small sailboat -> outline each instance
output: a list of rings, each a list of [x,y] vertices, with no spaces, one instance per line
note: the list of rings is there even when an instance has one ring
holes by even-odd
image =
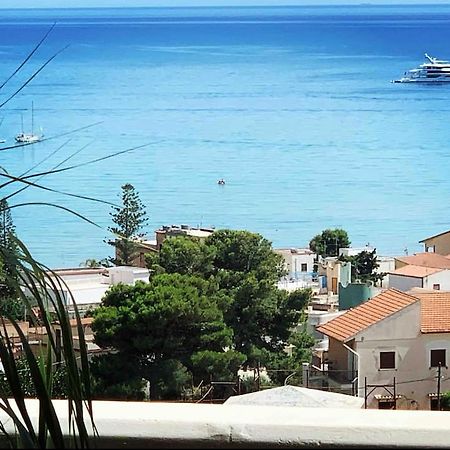
[[[38,142],[43,138],[43,134],[37,135],[39,134],[34,134],[34,106],[32,101],[32,114],[31,129],[31,133],[24,133],[23,128],[23,115],[21,116],[22,122],[22,132],[17,135],[16,135],[15,139],[17,143],[34,143]]]

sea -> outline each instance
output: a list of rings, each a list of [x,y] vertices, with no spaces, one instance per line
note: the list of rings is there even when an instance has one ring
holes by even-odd
[[[153,239],[155,229],[170,224],[251,230],[269,239],[275,247],[307,247],[310,239],[326,228],[345,228],[354,247],[371,244],[381,256],[406,255],[422,250],[421,239],[450,229],[450,85],[391,84],[391,80],[424,62],[424,52],[441,59],[450,59],[450,6],[360,6],[68,9],[0,10],[0,138],[4,139],[3,148],[14,146],[14,136],[23,130],[44,134],[46,140],[34,145],[0,151],[3,196],[13,194],[8,200],[18,235],[38,260],[52,268],[77,267],[90,258],[100,259],[112,255],[112,248],[105,242],[110,236],[112,204],[120,204],[121,185],[133,184],[150,217],[145,232]],[[9,81],[10,77],[54,24],[46,40]],[[4,185],[11,177],[27,174],[34,187],[15,182]],[[39,70],[58,51],[63,51]],[[223,177],[225,185],[216,184]]]

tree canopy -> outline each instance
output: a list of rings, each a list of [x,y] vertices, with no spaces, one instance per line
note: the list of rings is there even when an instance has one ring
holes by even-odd
[[[176,274],[162,274],[152,278],[149,284],[139,282],[134,286],[121,285],[113,286],[104,298],[102,306],[95,310],[93,328],[96,343],[103,347],[114,347],[128,360],[136,361],[142,376],[150,381],[153,395],[158,395],[156,389],[161,380],[161,376],[175,360],[189,370],[194,371],[196,359],[195,355],[199,352],[223,353],[232,344],[232,330],[226,326],[220,306],[221,295],[215,286],[207,281],[195,276]],[[233,355],[242,361],[242,355]]]
[[[150,381],[153,398],[174,395],[174,387],[189,380],[188,371],[194,381],[220,377],[229,380],[236,377],[238,368],[265,364],[275,359],[275,355],[286,356],[284,348],[295,341],[296,354],[308,361],[312,342],[295,328],[304,318],[303,311],[311,297],[311,290],[299,290],[291,293],[278,289],[277,282],[284,273],[282,257],[274,252],[270,242],[260,235],[246,231],[218,230],[203,241],[184,236],[166,238],[159,253],[147,255],[146,261],[151,272],[149,284],[138,283],[134,286],[117,285],[111,288],[102,301],[102,306],[95,311],[93,327],[96,341],[101,347],[113,347],[127,360],[133,360],[141,376]],[[298,365],[297,358],[288,362]]]
[[[351,273],[352,281],[359,280],[363,282],[372,281],[376,283],[382,280],[387,273],[376,272],[379,267],[379,264],[377,260],[376,249],[371,252],[363,251],[354,256],[341,256],[340,259],[351,263]]]
[[[246,364],[254,364],[261,359],[261,349],[278,353],[286,344],[291,334],[311,296],[311,291],[303,290],[289,294],[285,291],[278,289],[276,283],[285,272],[282,257],[274,252],[271,243],[260,234],[239,230],[217,230],[203,242],[185,236],[165,239],[160,255],[148,257],[149,269],[157,273],[163,271],[184,273],[188,271],[204,278],[213,279],[219,290],[228,301],[221,304],[225,322],[233,331],[233,348],[247,357]]]
[[[215,248],[206,244],[202,241],[181,236],[176,236],[168,239],[162,247],[159,254],[157,263],[168,273],[193,274],[207,275],[213,273],[213,265],[215,253]]]
[[[312,238],[309,244],[310,249],[318,255],[323,257],[334,256],[338,256],[339,252],[339,248],[345,248],[349,247],[351,243],[348,236],[347,232],[345,230],[338,228],[334,229],[327,229],[318,234]]]

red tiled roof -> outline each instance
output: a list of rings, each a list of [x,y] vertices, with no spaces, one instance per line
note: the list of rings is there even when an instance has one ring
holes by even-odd
[[[438,291],[430,292],[420,292],[418,291],[413,294],[421,300],[421,333],[437,333],[450,332],[450,292],[442,292]]]
[[[418,301],[418,298],[392,288],[385,291],[334,319],[317,328],[318,331],[343,342],[347,341],[361,331],[408,306]]]
[[[422,253],[418,253],[411,256],[400,257],[396,257],[395,259],[409,265],[413,265],[427,267],[445,269],[450,269],[450,259],[442,255],[435,253],[427,252]]]
[[[412,277],[419,278],[423,278],[429,275],[443,271],[444,269],[431,267],[427,267],[414,265],[407,265],[388,273],[395,275],[399,275]]]

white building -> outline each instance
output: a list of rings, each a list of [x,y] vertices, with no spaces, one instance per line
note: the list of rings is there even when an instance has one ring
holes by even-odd
[[[314,269],[314,262],[316,254],[310,250],[305,248],[291,248],[287,249],[281,248],[283,249],[274,249],[274,252],[281,255],[284,260],[286,269],[288,273],[287,277],[290,279],[304,279],[308,277],[311,277]]]
[[[377,262],[380,266],[374,271],[377,273],[382,273],[386,274],[382,280],[381,283],[381,287],[387,289],[389,286],[389,273],[395,270],[395,259],[394,257],[386,256],[378,256],[377,254]]]
[[[73,316],[74,310],[72,305],[73,300],[77,305],[81,314],[92,308],[99,306],[103,297],[110,286],[121,283],[131,285],[138,281],[148,282],[149,278],[149,270],[144,268],[124,266],[107,268],[85,268],[63,269],[54,271],[62,281],[60,292],[65,299],[68,309],[69,315]]]
[[[388,276],[389,280],[389,287],[398,289],[406,292],[413,288],[417,287],[427,289],[450,291],[450,269],[446,269],[411,265],[406,265],[394,271],[390,272]]]
[[[339,256],[349,256],[347,257],[355,256],[364,251],[368,252],[369,253],[373,252],[376,248],[369,246],[371,245],[367,245],[364,247],[358,247],[352,248],[354,247],[343,248],[339,248]]]

